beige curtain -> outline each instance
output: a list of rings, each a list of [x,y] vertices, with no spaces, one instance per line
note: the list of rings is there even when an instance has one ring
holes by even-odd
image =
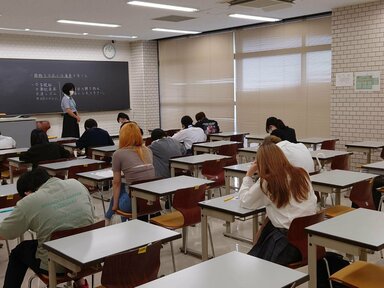
[[[265,133],[265,119],[270,116],[275,116],[283,120],[285,124],[296,129],[297,137],[320,136],[328,136],[330,131],[330,98],[331,76],[331,17],[300,20],[296,22],[275,24],[268,26],[257,27],[236,31],[235,36],[236,50],[235,54],[236,64],[236,92],[237,120],[238,130],[259,133]]]
[[[195,114],[201,111],[205,112],[208,118],[218,121],[222,131],[232,131],[234,128],[234,75],[233,52],[233,32],[227,32],[225,33],[213,34],[202,36],[198,36],[187,38],[182,38],[159,41],[160,108],[161,122],[162,129],[180,128],[180,118],[185,115],[190,115],[194,120]]]

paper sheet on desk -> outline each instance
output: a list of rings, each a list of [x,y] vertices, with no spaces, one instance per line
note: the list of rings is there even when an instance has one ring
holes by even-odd
[[[113,171],[111,170],[102,170],[104,171],[99,171],[94,173],[96,176],[104,178],[113,177]]]

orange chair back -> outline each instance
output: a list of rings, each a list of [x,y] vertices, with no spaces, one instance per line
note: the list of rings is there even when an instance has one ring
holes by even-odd
[[[342,170],[349,170],[350,167],[349,155],[342,155],[333,158],[331,164],[331,169],[333,170],[337,169]]]
[[[184,218],[184,227],[199,223],[201,220],[201,211],[198,203],[205,200],[205,192],[208,186],[204,185],[199,186],[190,188],[180,189],[174,194],[173,205],[174,208],[182,213]]]
[[[157,242],[150,245],[119,254],[108,257],[105,260],[102,272],[101,283],[105,288],[128,288],[135,287],[156,279],[157,277],[160,265],[160,255],[161,243]]]
[[[335,150],[336,142],[336,140],[326,140],[328,141],[323,141],[321,145],[321,149],[330,150]]]
[[[373,179],[369,179],[369,180],[364,181],[354,184],[350,193],[350,200],[359,207],[373,210],[377,210],[373,200],[372,193]]]
[[[316,214],[312,215],[295,218],[292,222],[288,231],[287,235],[289,243],[295,247],[300,251],[302,258],[300,262],[290,264],[289,267],[296,268],[301,267],[307,265],[308,259],[308,243],[307,234],[304,229],[309,226],[315,224],[324,220],[324,211]],[[317,250],[317,260],[322,259],[325,255],[325,251],[324,247],[319,246]]]

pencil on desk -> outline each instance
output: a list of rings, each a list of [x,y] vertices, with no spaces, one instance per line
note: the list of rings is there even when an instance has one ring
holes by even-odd
[[[226,202],[231,200],[235,197],[234,196],[224,199],[224,202]]]

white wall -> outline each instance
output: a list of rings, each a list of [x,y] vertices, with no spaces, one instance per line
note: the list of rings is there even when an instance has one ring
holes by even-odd
[[[131,111],[122,111],[130,115],[131,120],[136,120],[141,125],[143,129],[149,129],[159,125],[157,78],[157,69],[153,69],[153,62],[155,62],[157,68],[157,47],[156,42],[137,42],[133,44],[128,42],[121,42],[117,41],[115,45],[117,53],[113,61],[129,61]],[[102,47],[108,42],[104,40],[95,40],[77,39],[52,37],[29,36],[5,34],[0,34],[0,58],[9,58],[40,59],[69,60],[79,60],[104,61],[108,60],[102,55]],[[107,130],[111,133],[118,133],[119,126],[116,121],[117,111],[80,113],[82,120],[80,124],[81,131],[83,131],[83,124],[86,119],[92,117],[99,123],[99,127]],[[57,113],[53,114],[33,115],[39,120],[49,120],[52,128],[48,131],[48,135],[61,136],[62,117]],[[131,45],[137,49],[144,46],[146,48],[141,50],[152,55],[150,59],[151,63],[138,62],[136,58],[144,56],[137,53],[132,53]],[[156,88],[151,90],[151,93],[146,93],[141,87],[145,85],[144,79],[149,76],[157,81],[152,81]],[[151,119],[148,123],[146,119],[146,103],[152,104],[157,102],[157,109],[150,109]],[[152,67],[148,73],[143,73],[147,70],[145,65]],[[157,115],[153,116],[157,110]]]

